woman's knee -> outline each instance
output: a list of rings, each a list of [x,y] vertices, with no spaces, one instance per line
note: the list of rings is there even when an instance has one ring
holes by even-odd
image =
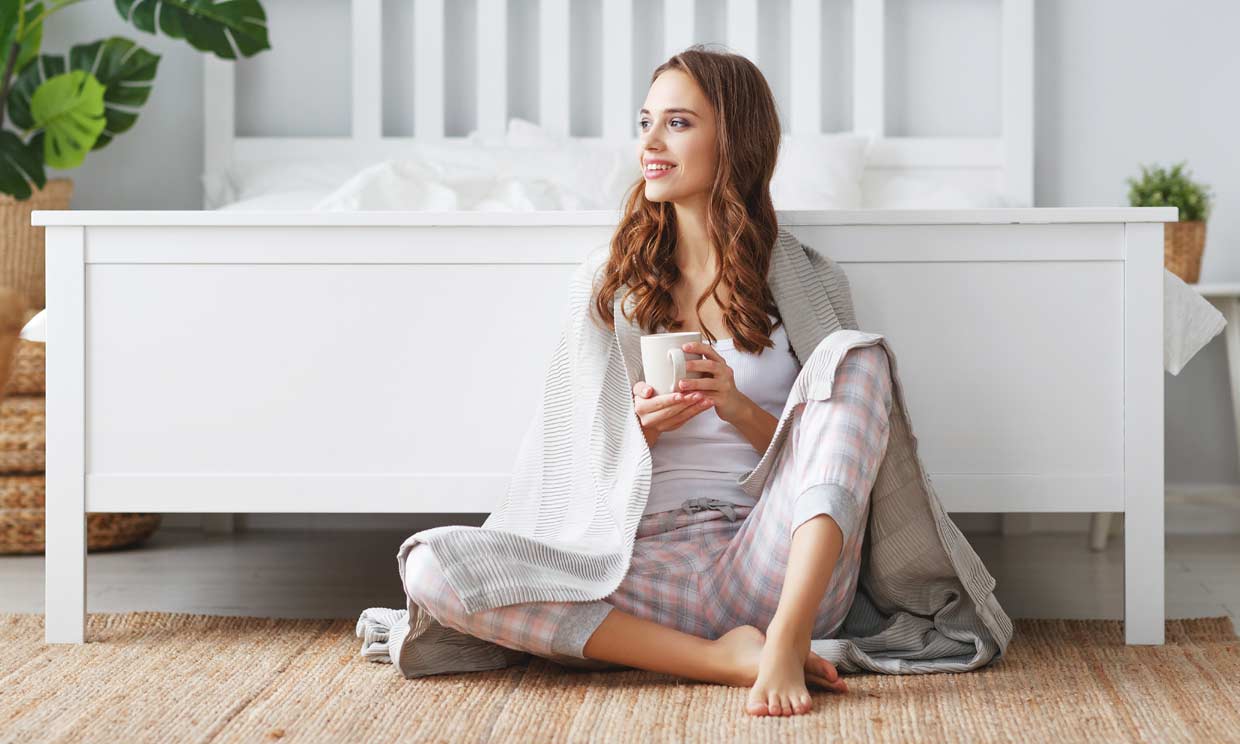
[[[406,557],[405,589],[410,598],[437,618],[448,614],[455,615],[463,611],[463,606],[451,588],[431,548],[425,544],[417,544]]]
[[[885,411],[891,412],[894,384],[891,376],[889,355],[881,343],[850,348],[838,364],[835,385],[845,384],[853,387],[856,394],[881,403]]]

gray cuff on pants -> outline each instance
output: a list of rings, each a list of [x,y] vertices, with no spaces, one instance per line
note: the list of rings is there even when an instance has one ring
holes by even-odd
[[[863,505],[860,499],[839,484],[815,484],[798,495],[794,502],[793,515],[790,537],[802,523],[820,514],[827,514],[835,520],[843,535],[842,544],[846,546],[859,525]]]
[[[552,639],[551,648],[558,655],[584,660],[583,648],[614,606],[600,600],[575,603],[559,624]]]

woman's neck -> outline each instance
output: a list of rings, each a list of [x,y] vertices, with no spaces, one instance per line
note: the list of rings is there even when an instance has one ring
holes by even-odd
[[[698,280],[707,277],[707,282],[712,281],[718,270],[716,259],[716,251],[709,237],[703,213],[689,209],[682,209],[677,207],[677,231],[675,253],[676,263],[682,274],[693,277]]]

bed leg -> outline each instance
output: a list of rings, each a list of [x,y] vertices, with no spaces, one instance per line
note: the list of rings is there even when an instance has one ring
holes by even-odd
[[[1164,414],[1163,321],[1164,244],[1162,223],[1125,224],[1124,305],[1124,560],[1124,623],[1126,644],[1159,645],[1164,644],[1165,534]]]
[[[1126,645],[1162,645],[1164,641],[1165,608],[1164,597],[1165,564],[1164,533],[1162,515],[1163,511],[1161,502],[1157,508],[1129,509],[1124,518],[1124,624]]]
[[[84,227],[78,226],[46,226],[45,257],[47,321],[45,443],[45,643],[85,643],[86,609],[86,558],[87,546],[85,476],[85,340]]]
[[[86,514],[68,502],[64,495],[53,499],[50,486],[52,478],[50,470],[47,475],[49,483],[46,513],[45,542],[45,643],[85,643],[86,603],[85,599],[86,539]]]

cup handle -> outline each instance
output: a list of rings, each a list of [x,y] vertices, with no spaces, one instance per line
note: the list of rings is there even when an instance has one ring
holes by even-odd
[[[686,378],[686,361],[685,352],[681,349],[677,348],[673,348],[668,350],[668,357],[672,364],[673,368],[673,372],[671,385],[673,394],[679,389],[679,382]]]

